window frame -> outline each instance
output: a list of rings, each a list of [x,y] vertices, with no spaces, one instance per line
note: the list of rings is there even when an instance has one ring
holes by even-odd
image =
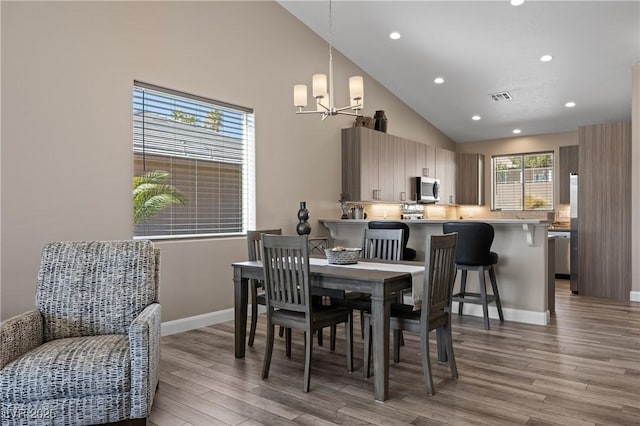
[[[241,160],[239,164],[241,178],[237,187],[232,189],[237,190],[240,201],[240,213],[228,216],[240,221],[241,225],[239,231],[223,232],[186,232],[171,234],[164,234],[169,231],[161,231],[157,234],[140,234],[137,229],[139,224],[133,223],[133,212],[132,210],[133,239],[170,240],[216,238],[245,235],[248,229],[255,229],[256,214],[255,139],[255,118],[253,109],[239,106],[172,89],[158,86],[134,80],[131,90],[132,96],[132,163],[133,175],[136,175],[136,164],[147,155],[164,156],[168,162],[174,161],[193,162],[195,174],[199,164],[210,161],[212,170],[216,169],[215,163],[222,164],[234,164],[223,160],[209,160],[195,156],[191,157],[187,154],[173,155],[169,153],[159,154],[149,151],[145,151],[144,142],[141,149],[135,145],[137,139],[140,146],[140,140],[136,133],[136,112],[141,110],[136,108],[136,90],[157,92],[168,98],[176,98],[176,102],[189,102],[204,103],[213,109],[230,110],[241,115],[241,137],[235,139],[241,141]],[[197,230],[201,223],[200,216],[189,225],[193,230]],[[213,139],[223,139],[228,136],[216,135]],[[192,188],[198,180],[196,176],[191,182]],[[227,188],[223,182],[218,187],[223,190]],[[147,120],[142,113],[142,121]],[[168,221],[164,226],[171,226]],[[178,130],[176,136],[182,135]],[[172,148],[167,148],[168,153]],[[209,220],[214,217],[208,216]]]
[[[545,212],[554,211],[555,207],[555,166],[556,156],[554,150],[539,151],[519,153],[491,155],[491,192],[492,196],[491,203],[491,211],[498,211],[531,212]],[[525,171],[525,157],[530,156],[535,156],[537,155],[550,155],[551,159],[549,168],[545,173],[551,172],[550,180],[551,186],[551,191],[550,204],[549,208],[526,208],[527,202],[526,203],[527,195],[531,192],[526,190],[526,186],[528,183],[524,177]],[[496,158],[521,157],[521,166],[520,170],[521,178],[521,192],[522,196],[521,201],[522,208],[506,208],[496,206],[497,179],[496,176]]]

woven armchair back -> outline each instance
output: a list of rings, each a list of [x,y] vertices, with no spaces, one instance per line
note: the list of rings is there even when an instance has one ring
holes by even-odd
[[[159,281],[159,253],[155,250],[152,242],[145,240],[128,240],[124,241],[89,241],[53,242],[46,245],[43,249],[36,293],[36,306],[43,315],[44,340],[48,341],[61,338],[111,334],[127,334],[129,326],[133,320],[147,305],[158,301]]]

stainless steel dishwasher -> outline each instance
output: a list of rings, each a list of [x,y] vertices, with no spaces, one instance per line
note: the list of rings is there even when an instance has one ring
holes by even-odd
[[[555,275],[563,278],[569,278],[570,272],[570,231],[548,231],[549,236],[555,236]]]

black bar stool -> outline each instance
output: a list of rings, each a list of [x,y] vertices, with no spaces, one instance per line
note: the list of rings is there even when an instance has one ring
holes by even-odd
[[[484,325],[485,330],[490,330],[488,304],[495,301],[500,321],[504,321],[503,313],[496,280],[494,266],[498,261],[498,254],[490,250],[494,237],[494,229],[492,225],[480,222],[445,222],[443,226],[443,233],[458,232],[458,238],[456,252],[456,268],[462,271],[460,288],[460,292],[453,295],[452,300],[458,301],[458,313],[462,316],[464,303],[481,304],[483,309]],[[469,270],[479,272],[480,293],[466,292],[467,273]],[[485,276],[485,271],[488,271],[493,293],[487,295]]]

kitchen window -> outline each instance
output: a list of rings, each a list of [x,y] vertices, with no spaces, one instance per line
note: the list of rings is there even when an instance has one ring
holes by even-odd
[[[495,210],[517,210],[521,211],[542,210],[553,210],[553,152],[542,152],[538,153],[521,154],[492,157],[492,188],[493,194],[491,207]]]
[[[133,99],[134,237],[151,238],[179,238],[241,234],[255,226],[254,114],[251,109],[216,101],[139,82],[134,82]]]

